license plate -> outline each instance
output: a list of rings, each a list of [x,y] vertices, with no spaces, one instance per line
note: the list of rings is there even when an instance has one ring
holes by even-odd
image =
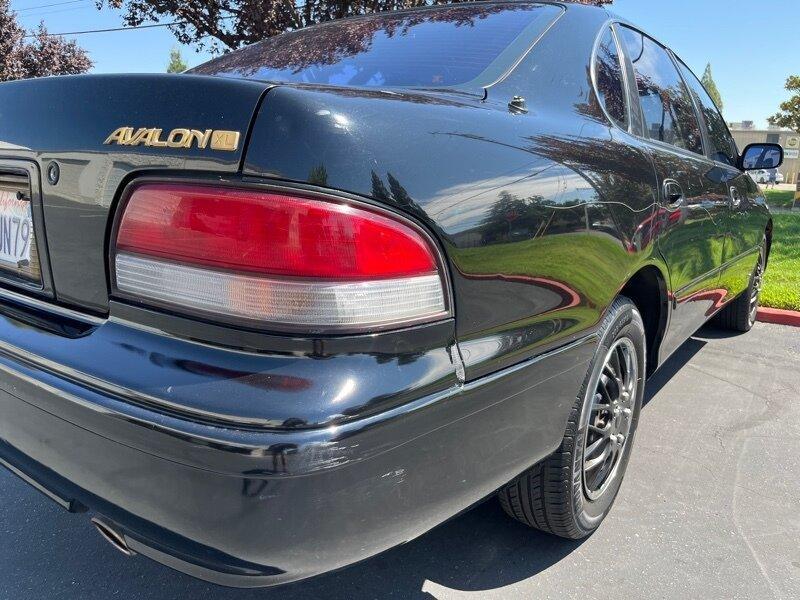
[[[26,199],[18,199],[17,194],[11,191],[0,190],[0,267],[28,278],[37,278],[39,273],[38,258],[35,254],[34,233],[31,205],[30,201]]]

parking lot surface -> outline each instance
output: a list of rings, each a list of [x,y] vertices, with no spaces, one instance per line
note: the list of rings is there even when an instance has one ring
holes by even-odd
[[[751,333],[739,337],[707,327],[692,338],[648,384],[648,392],[627,476],[611,515],[594,536],[581,542],[566,541],[532,531],[506,517],[493,499],[411,542],[358,565],[308,581],[268,590],[230,590],[203,583],[138,557],[126,558],[102,541],[84,516],[72,516],[0,468],[0,599],[198,599],[228,600],[404,598],[605,598],[800,599],[800,330],[759,323]]]

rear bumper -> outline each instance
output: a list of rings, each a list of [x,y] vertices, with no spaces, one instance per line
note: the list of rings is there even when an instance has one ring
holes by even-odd
[[[205,424],[126,402],[5,353],[0,354],[0,458],[8,466],[70,507],[106,517],[120,527],[131,549],[186,573],[221,584],[246,587],[278,584],[318,574],[364,559],[419,535],[475,503],[555,449],[595,346],[595,338],[590,338],[470,384],[458,385],[341,425],[302,430],[257,430]]]

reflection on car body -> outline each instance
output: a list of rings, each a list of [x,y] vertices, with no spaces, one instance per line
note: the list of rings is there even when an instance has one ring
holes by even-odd
[[[119,549],[139,553],[198,577],[226,585],[276,585],[342,567],[414,538],[495,492],[509,515],[536,528],[575,540],[593,532],[611,508],[631,453],[646,379],[709,317],[742,332],[753,326],[773,227],[763,194],[744,170],[780,167],[782,149],[765,143],[739,150],[702,84],[671,50],[602,8],[541,2],[491,2],[432,7],[343,20],[284,34],[213,60],[179,76],[101,75],[0,83],[0,184],[29,199],[39,270],[32,279],[14,263],[0,271],[0,388],[0,459],[67,508],[90,512]]]

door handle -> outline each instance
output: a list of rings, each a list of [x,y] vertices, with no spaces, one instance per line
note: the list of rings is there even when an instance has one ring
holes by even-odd
[[[676,181],[672,179],[666,179],[663,184],[663,193],[665,204],[668,209],[676,209],[683,205],[685,198],[684,192],[682,186]]]
[[[741,196],[739,191],[737,187],[730,187],[730,206],[732,209],[736,209],[740,207],[741,203]]]

